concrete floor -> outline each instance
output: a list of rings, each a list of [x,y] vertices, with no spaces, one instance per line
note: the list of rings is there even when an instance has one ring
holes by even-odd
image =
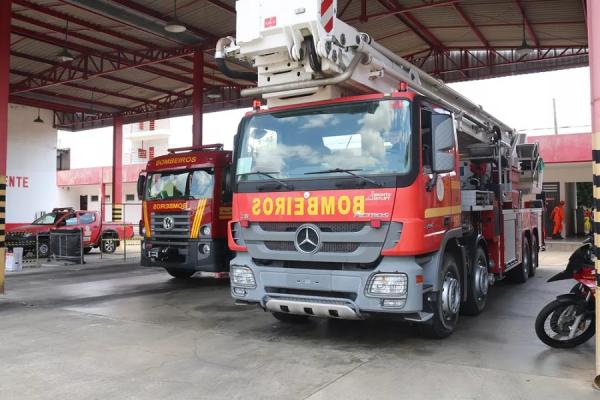
[[[28,399],[362,399],[598,399],[600,393],[592,389],[594,358],[594,340],[576,349],[562,351],[548,348],[536,338],[533,328],[534,317],[544,304],[571,286],[570,282],[546,284],[545,280],[559,268],[545,266],[526,285],[499,284],[493,289],[487,311],[479,317],[462,317],[457,332],[447,340],[435,341],[420,338],[410,326],[387,321],[350,322],[318,320],[302,325],[291,326],[278,322],[261,309],[233,306],[226,284],[207,279],[193,279],[187,282],[178,282],[159,269],[144,269],[134,266],[94,266],[29,271],[8,276],[5,296],[0,298],[0,399]],[[545,254],[544,265],[561,265],[567,253]]]

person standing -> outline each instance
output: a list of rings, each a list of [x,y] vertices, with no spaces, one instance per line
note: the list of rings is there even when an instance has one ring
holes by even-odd
[[[553,232],[552,239],[564,239],[561,234],[562,232],[564,216],[564,208],[565,202],[561,200],[557,206],[552,210],[551,216],[553,223]]]

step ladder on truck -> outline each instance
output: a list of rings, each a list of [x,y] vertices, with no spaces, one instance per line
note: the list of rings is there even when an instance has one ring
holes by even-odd
[[[240,0],[236,2],[237,18],[236,38],[228,37],[218,41],[215,55],[222,72],[234,78],[257,79],[257,86],[243,91],[242,95],[266,99],[268,108],[256,103],[253,111],[242,120],[235,141],[232,219],[229,224],[229,246],[236,254],[231,263],[231,292],[237,303],[257,304],[280,320],[293,322],[315,316],[358,320],[383,314],[418,323],[425,335],[444,338],[454,331],[460,313],[479,314],[486,305],[489,285],[508,276],[521,284],[534,274],[543,240],[541,203],[532,198],[541,191],[542,168],[537,146],[471,101],[336,17],[337,1],[321,0]],[[242,72],[236,64],[250,64],[257,72]]]

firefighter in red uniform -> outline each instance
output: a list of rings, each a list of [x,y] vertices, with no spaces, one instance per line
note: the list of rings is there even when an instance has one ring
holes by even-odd
[[[564,206],[565,202],[561,200],[557,206],[552,210],[551,216],[553,223],[553,239],[563,239],[562,234],[561,236],[562,231],[564,215]]]

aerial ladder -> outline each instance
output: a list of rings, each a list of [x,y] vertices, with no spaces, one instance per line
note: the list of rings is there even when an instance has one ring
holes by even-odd
[[[216,47],[215,58],[222,71],[233,78],[258,81],[256,87],[241,90],[243,97],[263,97],[272,106],[320,101],[361,93],[388,93],[398,90],[400,85],[407,85],[410,89],[439,103],[454,113],[455,123],[462,159],[478,161],[494,160],[505,166],[502,191],[507,201],[509,191],[518,190],[524,194],[541,192],[543,165],[536,143],[527,143],[525,134],[521,134],[439,80],[375,41],[367,34],[359,31],[336,17],[337,0],[305,0],[292,2],[276,0],[238,0],[236,4],[237,18],[236,36],[219,39]],[[258,73],[241,72],[227,66],[226,59],[253,66]],[[509,178],[508,166],[519,171],[520,179],[518,184]]]

